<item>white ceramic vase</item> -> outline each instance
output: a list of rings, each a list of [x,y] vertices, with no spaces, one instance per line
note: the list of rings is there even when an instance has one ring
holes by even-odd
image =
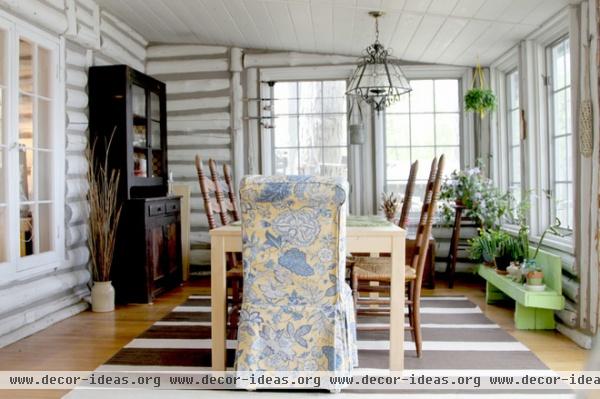
[[[114,310],[115,306],[115,290],[110,281],[105,281],[101,282],[94,282],[91,290],[92,312],[109,312]]]

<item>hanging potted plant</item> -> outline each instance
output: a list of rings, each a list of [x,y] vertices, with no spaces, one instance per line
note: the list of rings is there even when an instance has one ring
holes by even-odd
[[[115,302],[115,292],[110,279],[110,273],[114,253],[117,229],[122,207],[118,198],[119,171],[115,169],[109,170],[108,165],[108,156],[114,133],[114,129],[109,142],[104,144],[105,152],[99,157],[95,142],[92,148],[87,150],[88,166],[88,176],[89,190],[88,194],[89,208],[89,224],[88,245],[91,256],[93,284],[91,292],[92,311],[97,312],[106,312],[114,310]]]
[[[484,73],[479,63],[478,63],[474,72],[473,77],[472,86],[470,90],[468,90],[464,97],[466,110],[479,114],[481,119],[485,118],[486,113],[496,109],[496,97],[491,88],[486,88]]]

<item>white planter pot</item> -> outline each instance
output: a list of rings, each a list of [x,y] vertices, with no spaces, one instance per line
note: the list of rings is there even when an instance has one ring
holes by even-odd
[[[109,312],[114,310],[115,306],[115,291],[110,281],[105,282],[94,282],[91,290],[92,312]]]

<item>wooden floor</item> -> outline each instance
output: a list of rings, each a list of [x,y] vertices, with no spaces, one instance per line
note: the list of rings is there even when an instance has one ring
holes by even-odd
[[[113,313],[94,313],[87,311],[56,324],[40,332],[6,347],[0,350],[0,370],[93,370],[105,362],[127,343],[169,312],[172,308],[181,303],[192,293],[208,293],[209,282],[205,280],[197,280],[157,298],[153,305],[132,305],[117,308]],[[425,290],[424,295],[465,295],[478,305],[488,317],[503,328],[533,351],[552,370],[583,370],[587,352],[556,331],[519,331],[514,329],[513,316],[513,309],[509,306],[486,305],[483,285],[480,280],[469,275],[459,276],[454,289],[448,289],[442,280],[438,281],[436,290]],[[0,398],[59,398],[67,392],[57,391],[0,391]]]

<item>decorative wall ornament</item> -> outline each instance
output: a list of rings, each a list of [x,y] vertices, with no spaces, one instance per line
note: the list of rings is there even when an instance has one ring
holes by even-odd
[[[593,147],[593,106],[591,98],[589,65],[590,61],[590,53],[589,49],[591,44],[591,38],[590,36],[583,46],[585,50],[582,62],[584,63],[583,92],[583,97],[580,104],[579,123],[579,133],[580,149],[581,155],[587,158],[592,157]]]
[[[378,18],[385,14],[378,11],[372,11],[368,14],[375,18],[376,37],[375,42],[365,49],[363,56],[359,60],[358,65],[350,81],[346,94],[357,97],[374,106],[375,110],[379,112],[398,100],[402,94],[409,92],[411,88],[408,81],[400,67],[401,61],[391,55],[391,49],[385,49],[383,45],[379,42],[379,33]]]

